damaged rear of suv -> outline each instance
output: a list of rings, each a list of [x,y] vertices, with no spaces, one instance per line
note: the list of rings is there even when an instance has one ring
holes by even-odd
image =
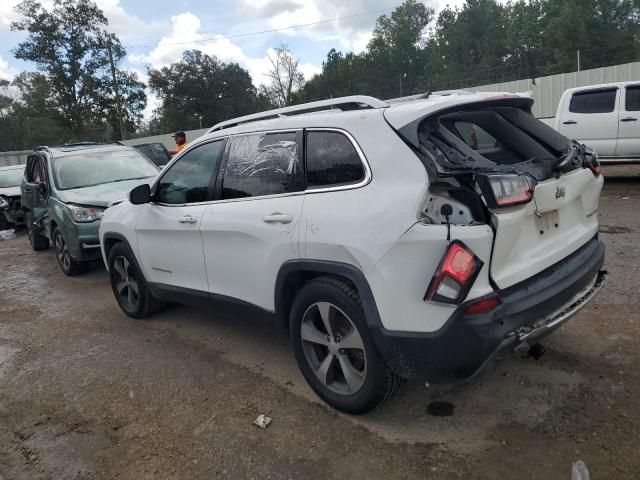
[[[363,95],[312,103],[234,119],[215,126],[169,164],[152,187],[141,186],[130,193],[130,200],[106,210],[100,228],[100,241],[116,298],[124,313],[137,318],[151,314],[168,301],[199,304],[229,299],[270,311],[288,328],[296,360],[305,378],[320,397],[335,408],[352,413],[364,413],[395,392],[401,378],[419,377],[434,383],[451,383],[473,376],[496,352],[533,345],[586,305],[604,283],[604,249],[597,236],[597,209],[603,181],[595,154],[531,117],[532,99],[515,95],[452,93],[385,102]]]

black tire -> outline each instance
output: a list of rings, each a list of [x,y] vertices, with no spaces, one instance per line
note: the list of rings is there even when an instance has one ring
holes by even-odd
[[[353,414],[363,414],[373,409],[383,401],[392,397],[401,383],[401,379],[393,374],[379,353],[369,331],[358,293],[349,285],[337,279],[326,277],[320,277],[309,282],[301,289],[294,300],[290,314],[290,332],[293,350],[300,370],[311,387],[321,399],[338,410]],[[327,316],[332,332],[338,331],[346,325],[357,331],[360,348],[338,348],[342,339],[344,344],[354,330],[350,330],[341,340],[338,334],[331,345],[324,346],[311,341],[303,341],[303,321],[307,332],[316,327],[313,336],[319,333],[326,336],[328,330],[318,306],[330,304]],[[356,368],[350,372],[361,373],[358,377],[357,388],[352,388],[345,374],[345,355],[351,359],[348,366]],[[316,372],[329,371],[324,383]],[[320,361],[320,356],[327,351],[324,361]],[[322,363],[329,362],[327,367],[322,371]],[[318,313],[314,315],[313,308],[318,308]],[[332,378],[331,386],[326,380]],[[325,339],[330,343],[330,334]]]
[[[0,231],[5,230],[7,230],[13,228],[13,224],[12,224],[5,218],[4,214],[0,212]]]
[[[25,213],[25,226],[30,243],[34,251],[42,251],[48,249],[50,245],[49,239],[36,231],[34,231],[33,218],[33,213],[29,211]]]
[[[68,276],[76,276],[87,272],[89,268],[89,264],[86,262],[81,262],[73,259],[66,245],[66,242],[59,228],[55,228],[52,236],[54,249],[57,262],[64,274]]]
[[[133,254],[125,244],[118,243],[111,248],[108,261],[110,280],[113,293],[120,307],[124,313],[131,317],[140,319],[147,317],[163,309],[164,303],[152,295],[147,286],[146,281],[142,273],[139,269]],[[122,272],[126,272],[126,282],[123,282]],[[139,293],[135,294],[134,281]]]

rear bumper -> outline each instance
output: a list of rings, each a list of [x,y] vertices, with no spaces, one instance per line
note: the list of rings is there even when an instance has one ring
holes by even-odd
[[[606,275],[601,269],[604,261],[604,245],[596,237],[579,250],[560,262],[524,282],[498,292],[502,304],[487,314],[469,315],[465,313],[465,305],[460,306],[442,328],[436,332],[426,333],[392,332],[381,328],[372,328],[372,335],[382,355],[391,369],[398,375],[406,378],[413,377],[424,378],[433,383],[451,383],[471,377],[494,355],[504,349],[514,347],[523,342],[535,342],[561,325],[586,305],[602,286]]]

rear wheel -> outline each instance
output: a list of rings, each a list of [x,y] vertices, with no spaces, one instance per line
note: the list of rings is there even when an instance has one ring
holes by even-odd
[[[25,212],[25,222],[27,234],[31,245],[34,251],[40,251],[48,249],[50,245],[48,238],[42,235],[35,230],[33,222],[34,222],[32,212]]]
[[[59,228],[56,228],[53,233],[53,242],[57,261],[64,274],[68,276],[75,276],[87,272],[89,265],[85,262],[80,262],[73,259],[66,243]]]
[[[357,292],[343,281],[323,277],[312,281],[303,287],[295,298],[290,317],[292,343],[297,362],[305,378],[315,392],[328,404],[341,411],[357,414],[369,411],[394,394],[401,380],[393,374],[380,355],[369,332]]]
[[[113,293],[121,309],[129,316],[136,318],[143,318],[151,315],[161,310],[164,305],[161,301],[153,296],[147,287],[146,282],[142,273],[138,268],[132,253],[127,246],[122,243],[118,243],[111,249],[108,260],[110,279]]]

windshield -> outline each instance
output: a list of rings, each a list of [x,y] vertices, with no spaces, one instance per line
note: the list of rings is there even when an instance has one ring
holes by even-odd
[[[147,178],[157,175],[158,170],[146,157],[134,150],[119,148],[110,150],[92,150],[77,154],[54,158],[53,165],[53,173],[56,186],[60,190],[80,188],[121,181]]]
[[[16,169],[12,169],[0,171],[0,188],[5,188],[19,186],[21,183],[24,173],[24,168],[18,168]]]

